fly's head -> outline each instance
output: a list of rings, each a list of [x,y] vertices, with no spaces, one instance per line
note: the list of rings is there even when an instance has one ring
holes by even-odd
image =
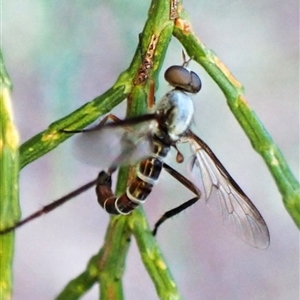
[[[186,92],[193,93],[197,93],[201,90],[202,85],[201,81],[199,77],[196,73],[192,71],[187,68],[185,63],[184,62],[183,66],[172,66],[168,68],[165,72],[164,76],[166,81],[172,86],[176,89],[182,90]]]

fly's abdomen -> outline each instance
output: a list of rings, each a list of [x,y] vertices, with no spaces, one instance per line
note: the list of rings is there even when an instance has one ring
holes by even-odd
[[[141,162],[137,173],[137,177],[141,180],[146,182],[152,185],[154,185],[158,179],[162,169],[162,161],[157,158],[152,157],[148,159]]]
[[[98,182],[96,189],[99,204],[110,214],[122,214],[124,215],[129,213],[133,210],[140,204],[144,203],[151,192],[153,186],[157,180],[161,172],[163,164],[163,160],[170,150],[170,146],[164,144],[158,139],[154,139],[153,144],[153,153],[151,157],[140,162],[136,176],[127,188],[126,192],[119,197],[116,197],[111,190],[111,176],[105,172],[100,172]]]

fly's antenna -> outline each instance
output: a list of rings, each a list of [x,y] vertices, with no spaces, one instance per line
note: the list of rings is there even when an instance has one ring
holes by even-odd
[[[184,51],[185,50],[182,50],[182,54],[183,62],[182,66],[186,68],[186,66],[187,68],[189,63],[193,58],[194,57],[190,57],[187,61],[186,55]]]

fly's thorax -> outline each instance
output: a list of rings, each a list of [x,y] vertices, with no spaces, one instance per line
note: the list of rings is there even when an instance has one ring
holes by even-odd
[[[185,92],[178,89],[174,89],[166,94],[159,102],[156,108],[156,112],[162,115],[163,124],[159,124],[162,129],[168,134],[172,141],[177,141],[180,137],[189,127],[192,121],[193,116],[194,112],[194,108],[192,100],[189,95]]]

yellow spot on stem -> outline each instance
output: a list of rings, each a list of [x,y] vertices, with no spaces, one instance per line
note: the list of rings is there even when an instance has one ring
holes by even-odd
[[[191,24],[187,21],[180,18],[179,18],[175,20],[175,26],[180,29],[180,30],[184,32],[183,33],[187,35],[191,33],[192,32],[192,28]]]
[[[12,105],[11,101],[10,92],[8,88],[2,88],[1,91],[1,100],[0,98],[1,105],[1,118],[3,118],[3,127],[5,131],[3,133],[3,138],[1,147],[2,149],[4,145],[8,147],[12,150],[16,150],[18,148],[19,142],[19,137],[16,129],[13,123],[13,118]]]
[[[18,148],[19,144],[19,136],[15,127],[13,123],[8,123],[6,127],[5,142],[5,144],[12,149],[15,150]]]
[[[278,160],[275,156],[274,154],[274,150],[272,146],[269,151],[271,158],[271,165],[273,166],[277,166],[279,165],[279,161]]]
[[[12,107],[10,93],[8,89],[6,88],[2,88],[1,93],[2,91],[1,98],[2,98],[1,101],[2,102],[1,105],[2,105],[1,110],[6,111],[11,121],[13,120]]]
[[[57,140],[59,137],[59,135],[58,135],[56,130],[52,131],[53,132],[43,134],[42,138],[40,139],[44,142],[49,142],[49,141],[51,142]]]
[[[156,262],[158,267],[163,270],[166,270],[167,268],[166,264],[161,260],[157,260],[157,262]]]
[[[232,84],[238,88],[242,88],[242,86],[240,82],[236,79],[225,65],[218,57],[214,56],[214,62],[218,67],[224,74]]]
[[[239,99],[239,101],[243,103],[245,105],[249,107],[248,103],[245,97],[241,95],[240,95],[238,99]]]
[[[279,162],[274,156],[271,162],[272,165],[274,166],[278,166],[279,164]]]
[[[1,281],[0,284],[0,290],[6,290],[8,287],[7,283],[5,281]]]

